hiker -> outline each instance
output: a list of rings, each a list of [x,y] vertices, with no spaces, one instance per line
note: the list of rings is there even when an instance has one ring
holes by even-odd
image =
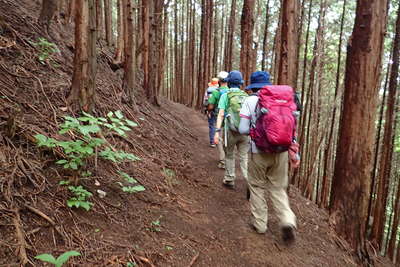
[[[225,173],[223,181],[223,185],[233,190],[235,183],[235,146],[237,151],[243,176],[247,182],[247,161],[249,145],[249,140],[248,136],[240,134],[238,129],[240,120],[239,113],[242,104],[248,95],[244,91],[240,89],[241,85],[244,83],[241,72],[237,71],[231,71],[227,78],[228,86],[229,88],[226,93],[221,96],[218,104],[219,112],[217,117],[216,132],[214,138],[214,142],[218,144],[222,125],[224,121],[225,137],[224,135],[225,143]]]
[[[208,120],[209,130],[209,135],[210,147],[214,148],[216,145],[214,142],[215,127],[216,119],[216,114],[213,112],[208,111],[208,101],[213,91],[214,91],[218,88],[219,84],[219,79],[217,78],[213,78],[208,84],[209,87],[207,89],[204,96],[203,104],[205,108],[205,112],[207,116]]]
[[[218,113],[218,106],[219,100],[222,94],[226,93],[229,88],[228,87],[227,76],[228,78],[229,73],[224,71],[222,71],[216,76],[219,80],[219,88],[213,91],[211,95],[208,100],[208,113],[212,112],[217,115]],[[217,145],[219,156],[218,168],[225,169],[225,155],[223,141],[224,132],[222,129],[219,135],[219,141]]]
[[[298,145],[294,143],[296,124],[295,114],[297,107],[294,98],[293,88],[287,86],[271,86],[269,79],[269,72],[257,71],[250,76],[250,84],[246,89],[251,89],[253,93],[247,98],[242,106],[240,113],[241,118],[239,128],[240,134],[250,135],[251,139],[249,160],[248,167],[248,184],[250,192],[250,204],[252,216],[251,226],[258,233],[262,234],[266,232],[267,228],[267,220],[268,216],[267,205],[264,194],[268,190],[273,204],[280,221],[283,241],[288,245],[294,242],[295,238],[296,221],[296,217],[289,205],[287,192],[288,180],[288,149],[294,149],[295,154],[291,154],[291,160],[294,165],[298,165],[299,161],[298,154]]]

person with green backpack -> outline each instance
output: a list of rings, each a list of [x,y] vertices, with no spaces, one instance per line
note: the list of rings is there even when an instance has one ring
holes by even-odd
[[[208,100],[208,113],[218,114],[218,105],[220,97],[225,93],[226,93],[229,88],[228,87],[227,76],[228,78],[229,73],[224,71],[222,71],[218,74],[217,78],[219,79],[219,87],[215,90],[212,93],[209,99]],[[224,146],[223,141],[224,131],[219,132],[219,142],[217,145],[219,156],[218,168],[223,169],[225,169],[225,157]]]
[[[235,183],[235,147],[236,147],[240,163],[241,171],[247,182],[247,165],[249,145],[249,137],[239,133],[240,116],[239,115],[242,104],[248,96],[244,91],[240,89],[241,85],[244,83],[241,72],[237,71],[231,71],[228,76],[227,79],[229,89],[226,93],[221,95],[218,105],[219,110],[217,118],[216,131],[214,138],[214,142],[217,144],[219,143],[221,128],[224,121],[225,139],[225,173],[223,181],[223,185],[233,190]]]

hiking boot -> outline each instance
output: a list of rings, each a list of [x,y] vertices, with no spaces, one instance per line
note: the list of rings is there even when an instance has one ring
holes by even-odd
[[[218,168],[223,169],[225,169],[225,163],[222,159],[220,162],[219,160],[218,167]]]
[[[266,231],[262,231],[258,230],[258,229],[253,223],[249,223],[250,228],[254,230],[256,233],[261,234],[265,234]]]
[[[282,234],[282,239],[285,245],[288,246],[292,245],[295,241],[295,230],[293,226],[284,226],[281,228]]]
[[[233,190],[234,188],[234,183],[232,182],[223,182],[223,186],[224,186],[229,189]]]
[[[210,144],[210,147],[215,148],[217,146],[214,144]]]

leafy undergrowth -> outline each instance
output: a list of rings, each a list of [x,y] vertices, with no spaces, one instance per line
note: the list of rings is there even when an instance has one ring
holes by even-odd
[[[252,232],[248,225],[249,208],[246,200],[244,183],[240,179],[237,191],[227,191],[219,184],[223,172],[216,167],[216,153],[206,145],[207,127],[204,119],[184,106],[162,101],[161,109],[144,102],[142,92],[137,92],[138,111],[125,102],[126,96],[121,87],[122,70],[114,72],[108,67],[113,54],[105,48],[99,50],[96,107],[93,117],[72,112],[65,104],[71,81],[73,53],[73,29],[70,25],[54,24],[50,30],[51,37],[45,36],[36,23],[40,3],[28,0],[0,0],[0,15],[5,19],[0,21],[0,190],[0,266],[18,266],[25,264],[42,267],[44,260],[60,263],[66,261],[75,266],[354,266],[356,261],[347,250],[345,242],[340,241],[330,229],[326,213],[302,198],[296,190],[290,190],[293,208],[298,217],[299,230],[296,246],[287,250],[280,242],[279,225],[272,211],[268,234],[262,237]],[[109,131],[112,127],[120,125],[110,117],[126,122],[125,128]],[[98,128],[90,124],[97,120]]]
[[[93,146],[75,132],[67,130],[60,133],[60,126],[66,121],[73,121],[82,116],[66,108],[65,99],[69,91],[72,72],[73,46],[72,26],[54,23],[50,36],[45,36],[36,22],[38,4],[30,1],[11,1],[1,0],[0,13],[4,19],[0,25],[0,33],[8,46],[0,47],[0,209],[1,215],[0,220],[0,265],[27,262],[37,266],[39,262],[33,257],[42,253],[59,255],[66,251],[75,250],[80,252],[81,257],[74,257],[70,262],[92,264],[123,264],[146,261],[149,252],[141,248],[142,244],[154,244],[153,239],[163,226],[160,207],[175,200],[174,187],[191,184],[182,171],[186,172],[191,153],[185,152],[187,143],[191,143],[196,139],[182,123],[181,119],[173,115],[165,104],[160,108],[154,108],[141,99],[141,93],[137,93],[140,112],[136,112],[124,102],[125,94],[120,87],[122,72],[112,72],[109,66],[111,53],[105,48],[98,55],[97,95],[94,116],[106,118],[110,111],[120,111],[129,121],[138,125],[123,135],[117,132],[105,132],[101,140],[110,144],[104,155],[86,157],[84,169],[90,176],[74,172],[83,159],[71,158],[68,149],[78,150],[82,153],[94,153]],[[54,53],[48,53],[44,56],[38,43],[44,36],[57,46]],[[120,160],[113,150],[132,154],[138,161]],[[80,196],[84,196],[81,202],[77,202]],[[77,184],[62,186],[69,182]],[[78,209],[79,205],[86,209]]]

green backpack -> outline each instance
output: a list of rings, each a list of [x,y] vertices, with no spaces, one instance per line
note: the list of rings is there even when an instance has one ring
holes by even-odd
[[[228,123],[227,124],[230,130],[237,132],[239,131],[240,115],[239,115],[241,107],[248,95],[247,93],[241,90],[239,91],[227,92],[228,102],[227,114],[226,118]]]

